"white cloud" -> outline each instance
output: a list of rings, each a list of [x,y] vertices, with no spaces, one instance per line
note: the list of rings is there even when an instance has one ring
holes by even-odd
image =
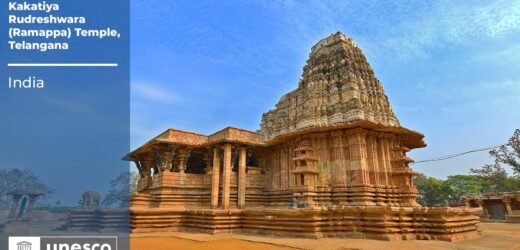
[[[64,111],[80,114],[91,115],[95,114],[95,112],[92,108],[92,107],[85,103],[80,101],[60,98],[53,96],[54,97],[49,96],[45,96],[44,95],[43,100],[49,104]]]
[[[288,29],[284,34],[293,47],[307,48],[310,43],[314,43],[325,35],[340,30],[359,41],[363,41],[362,49],[372,51],[379,56],[392,61],[399,60],[410,60],[414,58],[428,56],[430,49],[439,47],[473,43],[489,39],[496,39],[520,31],[520,1],[497,1],[471,2],[442,0],[430,2],[381,2],[375,3],[370,1],[348,2],[321,2],[317,1],[305,2],[286,1],[280,4],[268,4],[268,6],[283,15]],[[351,30],[355,33],[350,34]]]
[[[520,44],[516,44],[509,46],[499,50],[482,51],[484,52],[476,55],[475,55],[473,59],[478,62],[485,63],[489,63],[503,65],[508,65],[517,66],[520,61]]]
[[[387,32],[381,33],[389,38],[387,41],[384,49],[390,53],[389,58],[393,58],[392,54],[399,55],[403,59],[410,59],[417,56],[426,55],[431,48],[456,45],[464,45],[486,40],[495,39],[520,31],[520,1],[491,1],[480,4],[473,3],[464,5],[457,2],[450,2],[440,1],[433,5],[431,11],[423,13],[419,19],[415,19],[404,22]],[[405,53],[394,44],[403,44],[407,45]]]
[[[173,124],[177,124],[171,114],[169,114],[170,107],[177,105],[182,99],[174,92],[170,86],[164,86],[157,83],[153,83],[146,81],[134,81],[131,85],[130,116],[130,124],[131,144],[132,148],[135,148],[157,135]]]
[[[141,98],[145,99],[149,101],[153,101],[163,103],[172,103],[180,101],[180,99],[174,92],[169,89],[159,86],[156,84],[145,83],[141,82],[131,84],[131,97]]]

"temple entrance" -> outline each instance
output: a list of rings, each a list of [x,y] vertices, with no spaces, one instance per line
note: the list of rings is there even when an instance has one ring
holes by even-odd
[[[27,219],[31,216],[32,210],[39,196],[43,195],[45,194],[37,190],[29,190],[20,189],[11,191],[6,194],[12,196],[12,200],[11,209],[9,213],[8,218],[13,220],[20,219]]]
[[[17,218],[22,218],[25,212],[26,207],[27,203],[28,197],[24,196],[21,202],[21,205],[19,206]]]
[[[204,174],[206,170],[204,170],[207,166],[206,162],[204,160],[204,156],[199,154],[193,154],[188,158],[185,172],[187,173],[200,174]]]
[[[505,208],[503,204],[496,202],[498,203],[492,202],[494,203],[489,204],[487,209],[489,214],[489,218],[492,219],[498,219],[502,220],[505,219]]]

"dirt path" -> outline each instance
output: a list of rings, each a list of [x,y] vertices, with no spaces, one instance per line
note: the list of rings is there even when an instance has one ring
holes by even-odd
[[[173,233],[147,234],[140,234],[132,235],[131,242],[131,250],[146,250],[150,249],[159,250],[179,250],[186,249],[190,250],[207,249],[243,250],[248,249],[254,250],[297,249],[323,249],[327,250],[352,249],[383,249],[387,250],[400,249],[426,250],[443,249],[463,249],[476,250],[491,249],[495,250],[504,249],[516,249],[520,250],[520,224],[490,223],[481,223],[480,227],[483,233],[480,238],[452,243],[439,241],[392,241],[394,242],[359,239],[336,239],[328,238],[315,240],[311,239],[285,238],[263,236],[232,234],[219,234],[215,235],[177,232]]]
[[[245,250],[294,250],[295,248],[255,242],[253,242],[235,239],[231,239],[207,241],[197,241],[172,237],[155,237],[153,238],[135,238],[131,239],[131,250],[170,250],[179,250],[183,249],[198,250],[221,249],[230,250],[236,249]]]

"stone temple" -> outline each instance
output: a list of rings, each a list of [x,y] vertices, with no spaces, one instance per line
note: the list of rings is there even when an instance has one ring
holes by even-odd
[[[416,201],[418,193],[411,180],[415,173],[408,165],[414,161],[405,155],[409,150],[426,146],[421,133],[402,127],[392,109],[382,86],[361,50],[352,39],[339,32],[323,39],[313,46],[297,88],[281,97],[275,108],[263,114],[260,130],[255,132],[232,127],[228,127],[209,135],[169,129],[127,155],[125,159],[134,161],[140,174],[138,193],[132,197],[131,214],[131,231],[139,232],[191,231],[213,233],[228,233],[233,232],[276,235],[291,237],[349,237],[391,240],[428,239],[452,241],[477,237],[478,217],[473,215],[479,208],[421,207]]]

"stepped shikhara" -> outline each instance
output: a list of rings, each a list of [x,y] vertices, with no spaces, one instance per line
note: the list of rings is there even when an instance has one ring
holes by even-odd
[[[157,232],[182,230],[214,233],[233,232],[268,234],[303,237],[363,237],[391,240],[418,239],[459,240],[478,236],[476,225],[479,219],[471,214],[479,209],[461,208],[425,208],[416,203],[417,191],[412,182],[413,172],[409,165],[413,161],[405,155],[409,150],[425,146],[422,134],[402,127],[392,109],[382,87],[362,52],[351,39],[340,33],[336,33],[318,42],[312,49],[297,89],[283,96],[274,109],[263,114],[260,132],[255,132],[229,127],[210,135],[206,135],[169,129],[127,155],[125,159],[134,161],[140,174],[138,193],[132,197],[131,216],[132,232]]]
[[[291,132],[302,128],[336,126],[353,122],[364,120],[391,127],[399,127],[399,121],[395,116],[380,82],[375,76],[373,71],[362,52],[357,46],[354,41],[339,33],[322,40],[312,48],[297,89],[283,96],[280,100],[275,109],[264,114],[261,125],[261,132],[269,139],[277,135]]]

